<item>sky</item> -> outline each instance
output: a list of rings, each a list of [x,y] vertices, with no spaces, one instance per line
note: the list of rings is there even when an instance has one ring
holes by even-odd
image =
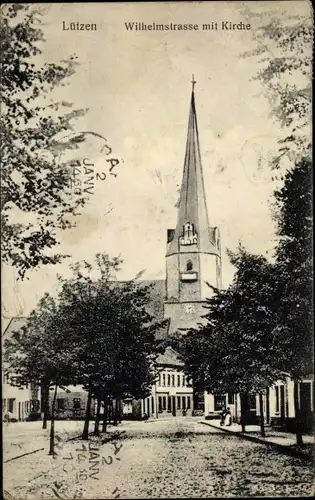
[[[104,141],[92,135],[79,154],[93,160],[96,172],[107,172],[106,180],[95,180],[94,193],[78,218],[77,227],[61,233],[57,251],[72,256],[56,266],[46,266],[31,272],[23,282],[17,281],[17,272],[4,266],[2,313],[5,317],[28,314],[45,292],[56,294],[56,275],[68,273],[70,262],[86,259],[91,262],[97,252],[105,252],[113,256],[120,255],[124,262],[119,278],[130,279],[143,269],[145,279],[165,279],[166,230],[175,227],[177,217],[176,206],[184,162],[192,73],[196,79],[195,94],[200,143],[210,224],[220,228],[223,251],[223,286],[227,288],[233,277],[233,269],[226,254],[226,249],[235,250],[241,241],[250,252],[267,254],[274,246],[275,228],[271,217],[270,202],[275,185],[271,181],[268,160],[282,132],[279,126],[270,116],[268,100],[263,96],[260,82],[253,80],[260,67],[256,57],[243,58],[241,54],[255,47],[258,30],[268,13],[285,18],[290,9],[302,14],[309,12],[309,2],[219,2],[118,3],[42,4],[45,11],[42,27],[46,41],[42,48],[42,61],[58,61],[76,53],[79,65],[68,86],[58,89],[54,97],[74,102],[74,108],[88,108],[87,113],[75,123],[75,132],[91,131],[105,137],[112,151],[109,158],[99,153]],[[129,22],[160,23],[192,23],[201,26],[197,31],[127,31],[124,25]],[[200,29],[203,23],[217,22],[220,27],[222,21],[251,23],[251,30],[235,31],[222,30],[206,31]],[[97,31],[79,31],[63,30],[63,22],[67,26],[72,22],[97,24]],[[119,159],[119,164],[115,169],[117,176],[109,175],[107,158]],[[248,20],[244,8],[259,14]]]

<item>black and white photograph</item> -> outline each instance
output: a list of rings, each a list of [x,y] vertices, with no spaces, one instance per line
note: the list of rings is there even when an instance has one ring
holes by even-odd
[[[215,1],[191,2],[141,2],[7,3],[0,6],[1,52],[1,198],[3,499],[8,500],[73,500],[209,498],[313,497],[314,493],[314,399],[312,159],[312,132],[311,128],[313,32],[312,6],[308,0]]]

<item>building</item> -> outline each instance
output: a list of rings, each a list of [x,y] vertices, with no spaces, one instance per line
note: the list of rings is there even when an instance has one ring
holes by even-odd
[[[56,400],[55,413],[55,419],[58,420],[68,419],[77,420],[81,420],[85,418],[88,395],[81,385],[76,386],[72,385],[65,388],[58,388]],[[49,394],[49,409],[50,413],[51,413],[55,387],[51,387]],[[94,402],[92,398],[91,411],[91,417],[94,413]]]
[[[221,288],[221,248],[219,228],[210,226],[208,215],[200,150],[194,91],[193,88],[191,98],[184,166],[180,195],[177,223],[175,229],[167,229],[166,268],[166,294],[164,304],[164,317],[170,319],[169,335],[177,331],[185,331],[203,321],[202,316],[205,312],[206,299],[213,293],[208,283],[214,287]]]
[[[7,363],[3,363],[2,368],[2,376],[3,380],[2,387],[2,410],[3,416],[9,413],[11,421],[23,421],[33,419],[40,418],[40,407],[39,390],[38,386],[31,384],[23,386],[16,386],[15,374],[8,371]],[[26,321],[24,317],[15,317],[10,319],[3,332],[2,337],[2,347],[6,339],[10,339],[18,334],[19,330],[25,325]]]
[[[263,398],[263,404],[264,416],[266,423],[280,430],[285,430],[289,432],[295,432],[295,420],[294,389],[294,383],[289,377],[284,381],[279,381],[267,390]],[[303,432],[312,432],[314,428],[314,376],[310,375],[302,380],[298,385],[298,399],[302,423]],[[257,396],[257,416],[261,415]]]
[[[167,347],[164,353],[158,357],[158,371],[156,384],[153,386],[151,395],[141,401],[141,415],[143,416],[156,418],[166,416],[192,415],[193,411],[193,390],[186,377],[183,371],[183,362],[173,348]]]
[[[163,334],[170,339],[175,333],[182,333],[204,321],[206,301],[213,293],[212,287],[220,289],[222,285],[221,264],[221,245],[219,229],[210,225],[207,207],[199,140],[194,87],[194,81],[191,95],[185,156],[176,228],[167,229],[166,246],[166,279],[164,283],[164,294],[160,288],[154,300],[157,318],[168,319],[167,329]],[[149,398],[142,402],[141,411],[142,416],[157,417],[164,414],[175,415],[182,414],[187,415],[197,411],[204,413],[206,401],[208,405],[213,403],[214,396],[201,394],[197,398],[192,386],[187,385],[179,355],[170,347],[158,360],[159,368],[158,378]],[[154,287],[161,286],[160,281],[152,283]]]
[[[184,163],[176,227],[167,230],[165,263],[166,271],[166,280],[138,281],[144,285],[150,285],[150,299],[147,305],[148,312],[158,321],[167,319],[164,330],[160,332],[161,338],[171,338],[176,333],[182,333],[204,321],[206,301],[213,292],[212,287],[220,289],[222,284],[221,245],[219,229],[210,224],[207,207],[199,140],[194,87],[194,81],[191,95]],[[156,380],[148,397],[136,402],[130,398],[123,401],[122,410],[125,418],[154,418],[183,415],[204,414],[206,418],[217,418],[223,407],[230,407],[233,419],[240,420],[240,395],[230,393],[222,395],[196,394],[186,379],[181,358],[175,350],[169,347],[159,356]],[[295,419],[293,391],[293,383],[289,379],[285,382],[280,382],[268,389],[264,401],[264,412],[267,424],[283,428],[291,429]],[[9,382],[12,375],[4,371],[3,400],[3,408],[11,412],[16,420],[21,420],[40,412],[38,392],[27,387],[13,387]],[[58,391],[56,406],[56,418],[84,418],[88,394],[79,386],[73,386]],[[311,376],[299,385],[299,396],[305,428],[311,428],[313,422],[312,415],[314,406],[313,397],[313,380]],[[259,423],[259,409],[258,398],[254,395],[249,398],[249,423]],[[21,318],[13,318],[3,336],[8,338],[22,326]],[[52,394],[50,390],[50,404],[52,399]]]

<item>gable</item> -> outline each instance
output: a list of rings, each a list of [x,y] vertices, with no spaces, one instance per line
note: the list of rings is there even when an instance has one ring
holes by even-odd
[[[178,353],[171,347],[167,347],[164,352],[164,353],[158,356],[157,361],[159,365],[168,366],[172,366],[183,367],[184,363],[181,359]]]

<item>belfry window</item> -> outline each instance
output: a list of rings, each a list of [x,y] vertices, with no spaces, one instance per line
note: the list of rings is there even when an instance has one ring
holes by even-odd
[[[191,271],[193,268],[193,264],[191,260],[188,260],[186,266],[186,271]]]

